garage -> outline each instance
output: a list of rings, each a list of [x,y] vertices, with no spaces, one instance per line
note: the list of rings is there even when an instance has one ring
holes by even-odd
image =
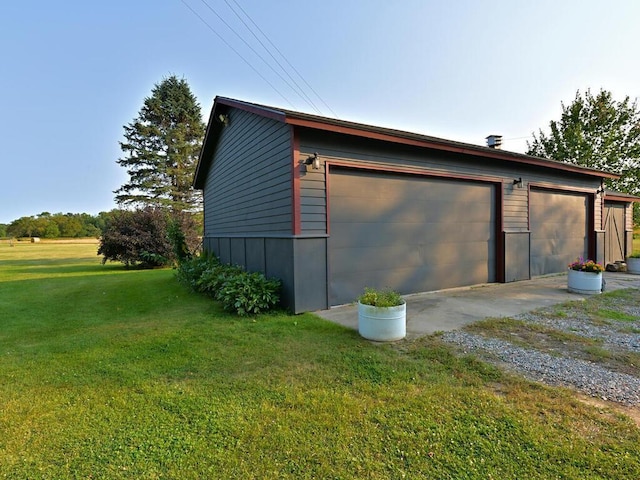
[[[329,292],[331,305],[353,302],[365,286],[393,288],[403,293],[419,292],[496,281],[496,211],[495,186],[491,183],[466,181],[387,173],[359,169],[331,168],[328,181],[329,201]]]
[[[552,191],[532,188],[530,192],[529,206],[531,239],[530,271],[532,276],[561,272],[566,270],[568,264],[580,256],[587,257],[589,252],[588,231],[588,195],[579,193]]]

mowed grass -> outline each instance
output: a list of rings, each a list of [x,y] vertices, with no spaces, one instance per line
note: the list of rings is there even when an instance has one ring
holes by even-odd
[[[187,291],[175,282],[173,270],[128,271],[117,265],[101,265],[94,245],[0,245],[0,477],[5,478],[346,479],[445,478],[457,479],[492,478],[640,478],[640,431],[626,416],[582,404],[569,391],[544,387],[507,375],[470,357],[458,357],[435,337],[378,346],[361,339],[356,332],[328,323],[310,314],[295,316],[280,313],[242,320],[222,312],[213,301]]]

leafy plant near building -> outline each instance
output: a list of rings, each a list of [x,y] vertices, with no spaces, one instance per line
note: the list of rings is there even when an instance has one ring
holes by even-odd
[[[238,266],[220,263],[216,256],[204,254],[183,261],[179,265],[177,271],[178,280],[196,291],[211,296],[220,302],[225,310],[233,312],[240,316],[254,315],[265,312],[274,308],[279,304],[281,283],[278,279],[268,279],[261,273],[248,273]]]
[[[404,301],[399,293],[390,289],[384,289],[380,290],[372,288],[366,287],[364,292],[358,299],[359,302],[363,304],[379,307],[389,307],[402,305]]]

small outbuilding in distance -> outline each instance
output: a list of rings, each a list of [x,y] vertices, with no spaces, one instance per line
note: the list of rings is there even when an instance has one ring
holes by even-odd
[[[223,260],[283,281],[283,305],[296,313],[323,309],[354,301],[365,286],[396,289],[404,294],[494,282],[511,282],[565,270],[578,255],[604,262],[623,260],[632,247],[632,203],[637,198],[605,193],[602,182],[617,175],[565,163],[501,150],[499,136],[487,137],[492,147],[472,145],[413,133],[318,116],[216,96],[193,184],[204,193],[204,248]]]

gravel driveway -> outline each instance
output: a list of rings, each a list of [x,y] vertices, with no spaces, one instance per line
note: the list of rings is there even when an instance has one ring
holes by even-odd
[[[594,362],[578,358],[579,347],[573,348],[572,342],[583,344],[581,339],[590,339],[596,342],[599,348],[607,353],[612,352],[629,356],[635,361],[640,353],[640,290],[629,290],[622,296],[590,298],[580,306],[570,304],[542,309],[535,312],[514,316],[513,329],[553,333],[557,337],[561,336],[555,332],[566,332],[562,342],[555,342],[561,348],[529,348],[520,342],[509,342],[504,337],[518,334],[499,331],[501,338],[496,338],[491,329],[469,328],[443,333],[441,339],[458,346],[466,352],[472,352],[522,374],[528,378],[548,384],[572,387],[593,397],[616,402],[628,406],[640,406],[640,365],[628,364],[628,374],[607,366],[607,355],[603,355],[603,360]]]

